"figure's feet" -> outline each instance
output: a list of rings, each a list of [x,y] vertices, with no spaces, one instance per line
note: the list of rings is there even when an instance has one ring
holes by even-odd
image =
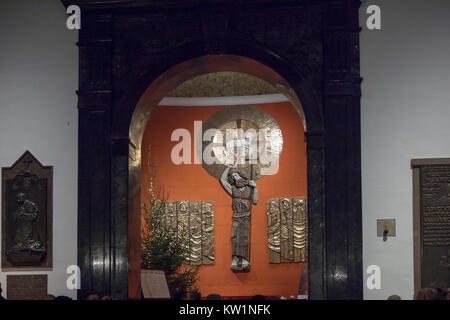
[[[239,261],[239,259],[235,256],[234,256],[232,261],[231,268],[233,270],[240,270]]]
[[[242,259],[242,265],[241,270],[246,271],[250,270],[250,265],[249,261],[248,261],[244,259]]]

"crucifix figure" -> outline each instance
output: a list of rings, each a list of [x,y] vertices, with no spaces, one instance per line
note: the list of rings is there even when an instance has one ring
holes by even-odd
[[[256,205],[258,201],[257,185],[240,166],[239,158],[236,169],[232,165],[228,165],[223,172],[220,181],[225,190],[232,196],[232,207],[233,211],[232,218],[233,220],[231,234],[232,254],[233,258],[231,268],[234,271],[249,271],[250,267],[251,211],[252,203]],[[242,139],[240,130],[241,128],[241,120],[237,120],[237,130],[238,128],[237,140],[227,141],[227,150],[231,144],[238,148],[249,148],[249,142],[247,137]],[[253,172],[253,164],[251,164],[251,176]]]
[[[250,237],[251,215],[251,209],[252,203],[256,205],[258,201],[257,184],[252,180],[250,180],[248,175],[244,171],[228,166],[224,171],[221,177],[220,181],[225,190],[232,196],[232,207],[233,211],[232,220],[233,218],[231,235],[232,251],[233,261],[232,259],[231,269],[237,271],[250,271]]]

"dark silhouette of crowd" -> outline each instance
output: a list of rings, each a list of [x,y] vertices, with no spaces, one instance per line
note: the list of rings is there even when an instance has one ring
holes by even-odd
[[[450,300],[450,288],[446,289],[438,288],[423,288],[419,290],[418,290],[416,294],[414,296],[414,300]],[[402,298],[398,295],[395,294],[388,297],[387,300],[402,300]]]

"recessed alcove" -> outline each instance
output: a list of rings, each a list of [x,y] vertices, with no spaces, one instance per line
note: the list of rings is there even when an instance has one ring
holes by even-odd
[[[144,202],[150,189],[157,194],[163,190],[168,194],[168,201],[213,201],[215,205],[214,245],[215,261],[213,265],[205,265],[200,268],[198,287],[203,296],[215,293],[219,293],[225,297],[249,298],[254,295],[259,294],[272,297],[288,296],[297,296],[299,288],[301,269],[307,266],[307,262],[269,264],[267,201],[272,198],[307,196],[307,171],[306,146],[303,123],[299,114],[287,97],[277,92],[275,88],[262,84],[259,92],[254,87],[256,81],[249,77],[227,73],[226,75],[216,74],[215,81],[210,81],[214,75],[197,77],[182,84],[169,94],[178,96],[163,99],[152,112],[145,129],[141,145],[141,198]],[[251,271],[247,273],[235,273],[230,269],[231,259],[231,229],[232,217],[231,198],[223,189],[218,180],[213,177],[199,164],[194,164],[194,121],[204,122],[218,110],[246,107],[256,108],[270,115],[278,124],[284,138],[278,172],[274,175],[267,175],[256,181],[259,191],[259,204],[252,207],[251,230]],[[171,133],[180,128],[187,129],[191,134],[191,164],[174,164],[171,158],[171,150],[180,142],[171,140]],[[238,93],[242,94],[270,92],[271,94],[236,96],[225,95],[235,93],[229,87],[234,77],[238,77],[241,86]],[[211,91],[215,92],[215,85],[224,91],[223,97],[188,97],[194,92],[208,96]],[[157,176],[151,180],[149,176],[149,166],[157,169]],[[202,91],[202,81],[206,81],[206,91]],[[247,83],[250,87],[249,91],[244,91]],[[307,284],[307,279],[303,279],[303,283]],[[190,88],[195,84],[195,90]]]
[[[305,134],[306,121],[300,100],[288,83],[272,69],[254,60],[239,56],[225,55],[211,55],[180,63],[152,83],[140,98],[133,114],[130,132],[131,141],[129,167],[130,176],[129,190],[136,191],[130,194],[129,229],[130,258],[129,287],[129,297],[137,297],[139,293],[141,212],[137,209],[148,196],[149,184],[149,165],[158,170],[158,175],[152,183],[152,188],[160,188],[169,193],[168,201],[215,201],[215,237],[216,259],[214,266],[202,266],[199,275],[199,288],[203,295],[219,292],[227,297],[249,297],[259,294],[275,297],[297,295],[299,286],[301,269],[306,263],[269,264],[268,257],[266,204],[269,199],[274,198],[307,196],[307,154]],[[251,244],[252,269],[250,273],[235,274],[230,270],[231,256],[231,198],[224,192],[218,180],[210,176],[200,164],[194,164],[194,138],[194,121],[206,121],[216,112],[224,108],[251,106],[272,116],[278,124],[285,140],[277,174],[265,176],[259,180],[261,201],[252,213]],[[182,128],[192,132],[192,164],[175,165],[171,158],[171,149],[178,143],[171,140],[172,131]],[[222,97],[210,97],[210,92],[218,92]],[[235,97],[236,81],[240,87]],[[191,97],[193,92],[204,97]],[[255,95],[245,94],[260,93]]]

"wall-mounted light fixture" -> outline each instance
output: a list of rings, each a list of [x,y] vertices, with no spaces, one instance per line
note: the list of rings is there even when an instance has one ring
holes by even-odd
[[[377,236],[383,238],[383,241],[387,241],[387,237],[395,237],[396,235],[396,223],[395,219],[378,219],[377,222]]]

